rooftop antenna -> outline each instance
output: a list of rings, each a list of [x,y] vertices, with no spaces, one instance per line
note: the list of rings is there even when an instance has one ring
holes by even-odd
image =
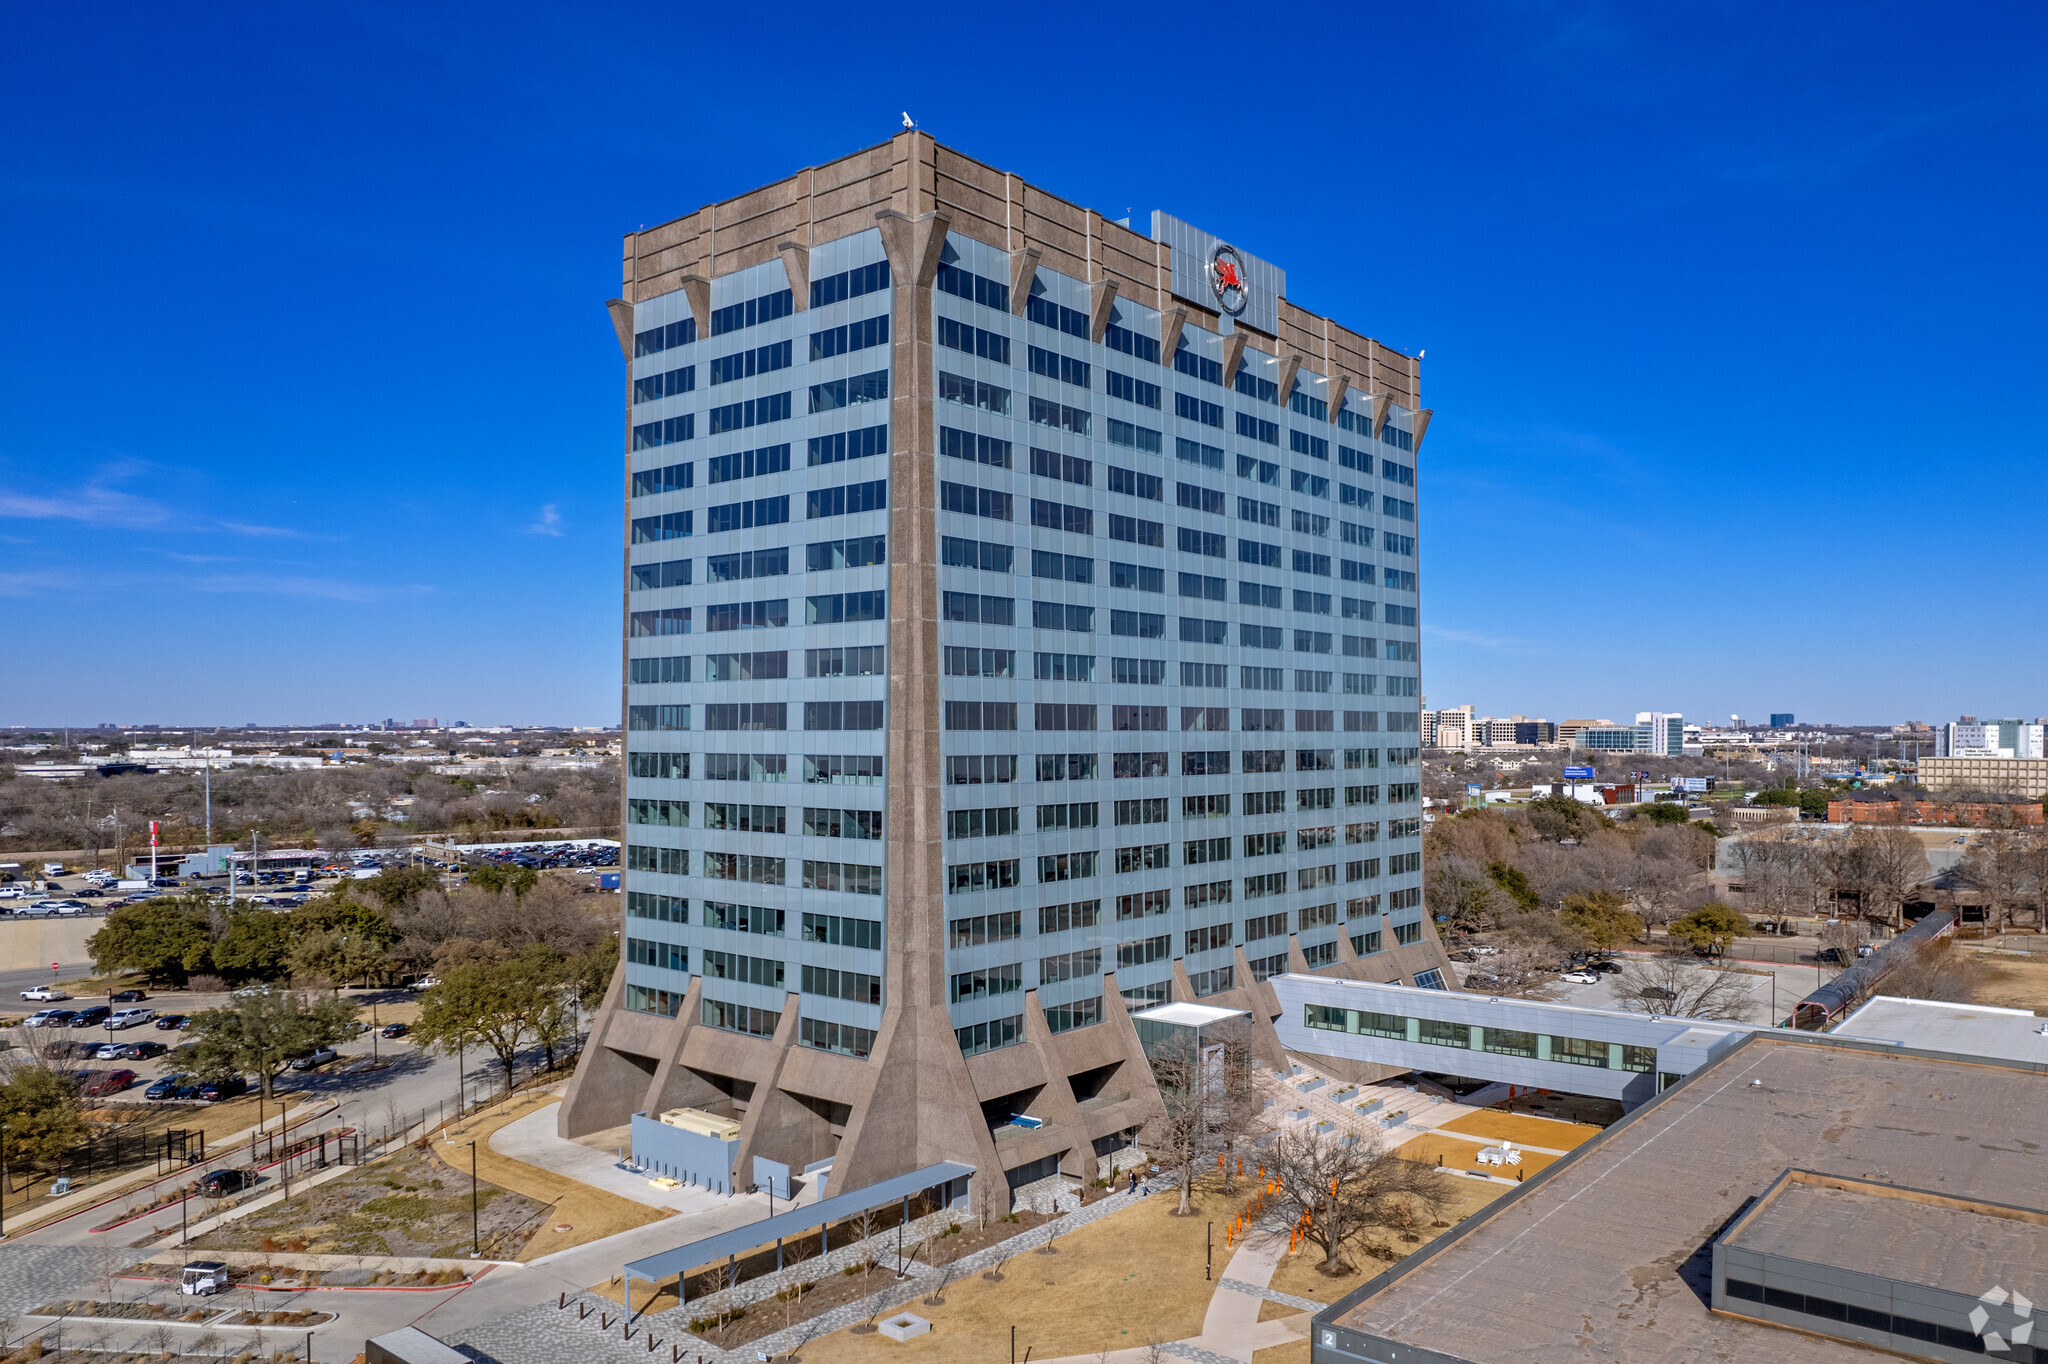
[[[915,130],[918,125],[905,110],[901,115],[902,119],[902,125],[905,130]]]

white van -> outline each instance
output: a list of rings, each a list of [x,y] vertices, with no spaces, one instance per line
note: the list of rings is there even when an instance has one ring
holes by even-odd
[[[47,877],[53,877],[62,875],[66,869],[61,861],[45,861],[42,866],[43,873]]]
[[[112,1014],[108,1022],[112,1029],[124,1029],[138,1026],[153,1019],[155,1014],[153,1009],[146,1007],[133,1007],[120,1010]]]

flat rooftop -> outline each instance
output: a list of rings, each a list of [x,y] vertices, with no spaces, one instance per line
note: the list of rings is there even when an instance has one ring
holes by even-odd
[[[2025,1276],[2043,1279],[2048,1262],[2048,1213],[1930,1200],[1915,1191],[1868,1185],[1844,1188],[1793,1178],[1727,1241],[1747,1250],[1950,1291],[1974,1297],[1993,1285],[2018,1285],[2032,1298]],[[2038,1197],[2045,1192],[2038,1184],[2026,1192]]]
[[[1789,1167],[1991,1204],[2040,1203],[2048,1186],[2048,1152],[2021,1129],[2048,1111],[2048,1068],[1913,1053],[1869,1042],[1758,1031],[1447,1237],[1317,1320],[1475,1364],[1628,1359],[1635,1364],[1722,1359],[1870,1360],[1877,1351],[1709,1313],[1713,1241]],[[1895,1250],[1857,1229],[1858,1206],[1806,1203],[1832,1215],[1811,1234],[1866,1239],[1860,1253],[1895,1272],[1912,1269],[1913,1246]],[[1999,1281],[2038,1302],[2048,1301],[2048,1266],[2038,1254],[2011,1265]]]
[[[1913,1048],[2012,1060],[2048,1063],[2048,1020],[2025,1010],[1880,996],[1873,997],[1832,1030],[1832,1035],[1869,1039]]]

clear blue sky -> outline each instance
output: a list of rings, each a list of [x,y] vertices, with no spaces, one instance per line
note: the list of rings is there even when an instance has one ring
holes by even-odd
[[[907,108],[939,139],[1113,216],[1164,207],[1286,267],[1295,299],[1401,347],[1426,348],[1424,400],[1437,411],[1423,454],[1424,684],[1432,702],[1561,717],[1660,709],[1868,721],[2048,712],[2041,582],[2048,16],[2039,5],[1397,6],[881,10],[855,6],[128,6],[16,10],[4,61],[0,308],[0,723],[413,719],[600,724],[617,721],[620,361],[601,302],[617,293],[619,235],[889,137]]]

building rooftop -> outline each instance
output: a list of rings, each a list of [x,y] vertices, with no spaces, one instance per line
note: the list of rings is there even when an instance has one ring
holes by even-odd
[[[1728,1236],[1727,1244],[1761,1254],[1842,1269],[1877,1278],[1892,1278],[1975,1297],[1994,1285],[2011,1285],[2031,1270],[2037,1279],[2048,1262],[2048,1213],[1930,1196],[1919,1191],[1862,1181],[1834,1181],[1793,1170]]]
[[[1132,1015],[1135,1021],[1148,1022],[1195,1028],[1202,1028],[1226,1019],[1245,1016],[1246,1011],[1184,1002],[1176,1002],[1154,1007]]]
[[[1709,1312],[1713,1242],[1790,1167],[1989,1204],[2040,1201],[2048,1182],[2039,1145],[2012,1137],[2016,1115],[2048,1111],[2048,1065],[1994,1063],[1855,1040],[1758,1031],[1438,1242],[1317,1317],[1317,1343],[1332,1326],[1474,1364],[1626,1359],[1642,1364],[1710,1359],[1868,1360],[1873,1350]],[[1906,1218],[1890,1200],[1803,1201],[1819,1219],[1812,1234],[1863,1242],[1858,1254],[1889,1262],[1891,1274],[1914,1273],[1912,1244],[1891,1246]],[[2048,1300],[2048,1266],[2037,1253],[2012,1265],[2000,1282],[2036,1301]],[[1889,1203],[1865,1228],[1872,1201]]]
[[[1833,1035],[1859,1038],[1907,1047],[2010,1060],[2048,1063],[2048,1020],[2026,1010],[1939,1002],[1879,995],[1862,1005],[1833,1030]]]

